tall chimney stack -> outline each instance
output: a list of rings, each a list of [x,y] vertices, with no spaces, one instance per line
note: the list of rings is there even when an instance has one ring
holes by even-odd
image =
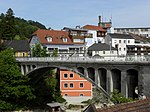
[[[99,23],[101,23],[101,16],[99,16]]]

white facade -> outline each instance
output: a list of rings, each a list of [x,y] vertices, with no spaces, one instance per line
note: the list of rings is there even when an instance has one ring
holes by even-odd
[[[109,51],[106,50],[102,51],[92,51],[92,56],[98,55],[104,57],[117,56],[118,55],[117,50],[111,50],[111,47]]]
[[[150,38],[150,27],[146,28],[114,28],[114,33],[118,33],[122,34],[125,33],[123,34],[128,33],[126,34],[131,33],[141,36],[148,38]]]
[[[82,56],[86,53],[84,51],[85,45],[83,44],[43,44],[42,45],[37,36],[33,36],[30,42],[30,44],[31,50],[35,45],[37,43],[41,44],[41,46],[44,48],[46,48],[46,50],[48,50],[50,54],[54,52],[53,51],[54,49],[58,49],[58,55],[61,56],[67,56],[67,57],[71,55],[72,54],[76,55],[77,56]]]
[[[97,37],[97,30],[88,30],[88,33],[92,34],[94,36],[91,38],[85,38],[86,46],[88,47],[95,43],[102,42],[100,43],[104,43],[104,37]]]
[[[111,38],[108,34],[105,38],[105,43],[106,43],[113,46],[113,47],[118,49],[118,55],[123,56],[125,56],[127,53],[127,45],[134,45],[135,43],[135,39],[133,38],[134,39],[130,39],[126,38],[128,39],[124,38]]]

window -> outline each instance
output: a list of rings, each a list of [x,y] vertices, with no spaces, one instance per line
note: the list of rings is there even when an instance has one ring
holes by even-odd
[[[73,42],[84,42],[84,40],[82,39],[73,39]]]
[[[70,74],[70,78],[73,78],[73,74]]]
[[[121,40],[119,40],[119,43],[121,43]]]
[[[66,82],[64,85],[64,88],[67,88],[68,86],[68,84]]]
[[[95,51],[96,54],[100,53],[98,52],[100,51]]]
[[[121,51],[121,48],[119,48],[119,51]]]
[[[105,54],[105,51],[103,51],[103,54]]]
[[[124,48],[124,52],[126,49],[127,48]]]
[[[80,94],[80,96],[85,96],[82,94]]]
[[[70,83],[70,88],[73,88],[73,83]]]
[[[68,96],[68,94],[64,94],[64,96]]]
[[[63,37],[62,36],[62,41],[65,42],[67,42],[67,38]]]
[[[48,36],[49,37],[45,37],[45,38],[48,42],[52,42],[52,37]]]
[[[128,43],[130,43],[130,40],[128,40]]]
[[[126,40],[124,40],[124,43],[126,43]]]
[[[80,88],[83,88],[84,86],[84,84],[82,83],[80,83]]]
[[[64,78],[67,78],[68,76],[68,74],[64,74]]]

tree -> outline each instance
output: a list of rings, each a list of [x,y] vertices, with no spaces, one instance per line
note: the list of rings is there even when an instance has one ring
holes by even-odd
[[[26,83],[30,80],[29,79],[27,76],[23,76],[20,71],[18,66],[17,66],[15,58],[13,57],[14,53],[13,53],[12,49],[7,49],[5,50],[0,52],[0,111],[10,111],[14,110],[25,109],[29,107],[29,103],[27,103],[35,98],[35,97],[32,92],[33,92],[33,89]]]
[[[2,38],[5,39],[9,40],[13,40],[13,39],[16,34],[16,32],[15,23],[13,10],[10,8],[9,8],[5,15],[5,19],[4,17],[1,22],[1,28],[0,26]]]
[[[111,96],[111,101],[116,104],[120,103],[124,103],[133,101],[133,99],[131,98],[127,98],[121,94],[118,90],[114,90],[111,94],[112,98]]]
[[[58,49],[56,47],[53,52],[52,57],[58,57]]]
[[[44,48],[42,48],[40,44],[36,43],[38,44],[34,44],[36,45],[32,48],[32,56],[35,57],[46,57],[50,55],[46,52],[49,52]]]
[[[31,107],[38,108],[45,108],[47,103],[54,102],[52,101],[57,102],[61,102],[59,103],[65,102],[65,99],[62,98],[59,85],[58,80],[60,79],[57,76],[59,75],[54,71],[57,69],[50,69],[50,68],[44,72],[43,71],[42,75],[40,71],[34,73],[39,76],[37,77],[35,77],[34,74],[31,74],[30,76],[32,80],[30,80],[30,84],[35,91],[34,92],[35,96],[36,94],[36,99],[35,99],[31,102],[29,103],[33,106]]]

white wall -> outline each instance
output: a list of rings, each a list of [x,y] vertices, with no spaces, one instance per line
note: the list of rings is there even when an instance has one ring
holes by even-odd
[[[134,45],[135,41],[134,39],[124,39],[112,38],[112,46],[115,47],[116,47],[117,44],[118,46],[118,54],[121,55],[126,55],[127,53],[127,45]],[[121,42],[120,43],[120,41],[121,41]]]
[[[97,54],[101,56],[117,56],[118,55],[117,50],[111,50],[111,49],[110,47],[111,52],[110,54],[110,51],[105,51],[107,50],[103,51],[92,51],[92,56],[96,55]]]
[[[92,33],[93,34],[93,38],[85,38],[86,46],[88,47],[95,43],[98,43],[98,39],[99,41],[100,39],[101,43],[104,43],[104,37],[97,37],[97,31],[95,30],[88,30],[88,33]]]
[[[92,96],[89,97],[85,96],[87,97],[83,96],[75,97],[63,96],[64,100],[65,98],[68,104],[79,104],[84,101],[87,101],[88,99],[92,99]]]

